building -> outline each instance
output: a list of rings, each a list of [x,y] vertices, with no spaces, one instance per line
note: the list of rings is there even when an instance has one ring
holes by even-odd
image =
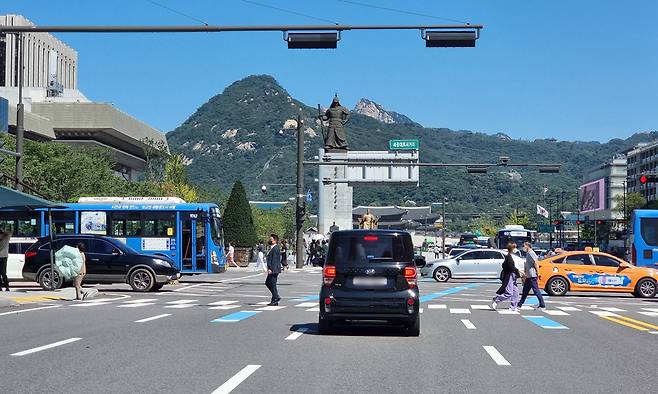
[[[368,211],[378,218],[378,228],[383,229],[399,229],[412,230],[410,229],[435,231],[435,223],[441,219],[440,215],[431,212],[431,206],[417,207],[383,206],[384,207],[368,206],[358,206],[352,210],[353,228],[358,228],[360,219]]]
[[[650,143],[639,144],[632,149],[626,152],[627,161],[628,163],[627,174],[629,178],[628,183],[628,192],[637,192],[642,194],[649,201],[658,200],[657,189],[658,185],[652,184],[642,185],[639,181],[640,175],[649,173],[652,174],[658,174],[658,140]]]
[[[78,55],[76,51],[49,33],[23,33],[23,93],[25,137],[32,140],[51,141],[81,146],[99,146],[112,150],[117,164],[115,170],[127,179],[134,179],[145,169],[147,152],[151,143],[166,146],[166,136],[158,130],[119,110],[111,104],[91,101],[78,89]],[[16,34],[0,34],[0,96],[8,100],[8,131],[15,134],[19,88],[19,43]],[[11,26],[30,26],[34,24],[25,17],[18,15],[1,15],[0,25]]]
[[[615,200],[615,196],[623,196],[626,181],[627,171],[627,158],[622,154],[617,154],[610,161],[589,169],[585,173],[579,195],[579,204],[582,215],[587,217],[591,220],[600,219],[604,220],[617,219],[623,219],[623,215],[615,211],[616,207]]]

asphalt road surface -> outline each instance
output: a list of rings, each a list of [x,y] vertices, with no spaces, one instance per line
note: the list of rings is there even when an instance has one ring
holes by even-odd
[[[0,392],[24,393],[203,393],[313,393],[411,392],[424,393],[494,393],[533,392],[550,393],[655,392],[658,361],[658,299],[642,300],[629,295],[583,294],[547,298],[547,311],[535,311],[528,301],[528,309],[511,315],[505,302],[495,311],[488,307],[498,281],[462,280],[440,284],[426,278],[419,281],[422,299],[421,334],[418,338],[404,337],[397,327],[368,326],[344,327],[331,336],[317,336],[318,294],[321,276],[320,269],[307,269],[281,274],[278,286],[283,299],[279,307],[266,307],[269,297],[263,274],[246,271],[183,278],[182,284],[166,286],[160,293],[131,293],[127,285],[97,286],[101,294],[91,301],[23,304],[20,308],[0,308]]]

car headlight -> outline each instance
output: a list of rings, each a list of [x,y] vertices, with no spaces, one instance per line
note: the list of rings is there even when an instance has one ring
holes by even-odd
[[[154,259],[153,260],[155,264],[167,267],[172,267],[172,265],[169,261],[161,259],[156,259],[158,258]]]

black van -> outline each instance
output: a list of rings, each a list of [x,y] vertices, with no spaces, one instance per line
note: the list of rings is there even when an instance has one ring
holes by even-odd
[[[84,278],[84,283],[127,283],[136,291],[157,291],[170,281],[179,278],[180,274],[173,260],[166,256],[141,254],[119,241],[110,237],[91,235],[59,235],[54,238],[55,252],[65,245],[75,247],[80,243],[84,243],[85,249],[87,274]],[[25,262],[22,273],[25,279],[36,281],[45,289],[49,289],[51,285],[50,254],[50,241],[48,237],[42,237],[25,252]],[[54,288],[61,288],[64,284],[64,279],[54,270]]]
[[[319,333],[323,334],[331,331],[335,321],[382,321],[403,323],[409,336],[418,336],[420,332],[419,299],[416,265],[414,261],[414,250],[410,234],[404,231],[382,230],[348,230],[332,232],[330,240],[329,250],[323,272],[323,282],[320,294]]]

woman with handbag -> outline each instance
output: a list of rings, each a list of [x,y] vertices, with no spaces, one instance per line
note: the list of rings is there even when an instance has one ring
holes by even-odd
[[[516,268],[514,260],[512,256],[513,252],[516,248],[516,244],[513,243],[509,243],[506,248],[508,252],[502,265],[502,283],[491,303],[491,307],[495,310],[498,303],[509,299],[511,303],[510,310],[514,312],[518,310],[517,306],[519,297],[518,289],[516,283],[517,278],[521,277],[521,272]]]

